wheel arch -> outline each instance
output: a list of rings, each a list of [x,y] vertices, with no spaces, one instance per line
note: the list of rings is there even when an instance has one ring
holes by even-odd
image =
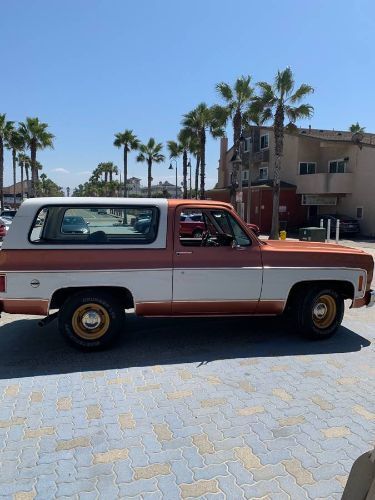
[[[64,302],[75,293],[89,290],[110,293],[115,294],[116,299],[123,305],[125,309],[133,308],[135,304],[133,295],[130,290],[125,287],[111,286],[78,286],[76,287],[68,287],[62,288],[55,290],[50,300],[49,309],[60,309]]]
[[[355,289],[354,285],[351,281],[343,280],[308,280],[296,283],[290,288],[285,306],[285,310],[295,305],[296,299],[300,296],[303,291],[312,287],[327,288],[333,288],[334,290],[342,295],[344,299],[349,299],[354,300],[355,294]]]

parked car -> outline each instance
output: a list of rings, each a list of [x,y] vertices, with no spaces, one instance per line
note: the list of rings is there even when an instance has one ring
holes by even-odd
[[[3,241],[3,239],[6,235],[12,222],[12,219],[8,219],[4,217],[0,217],[0,241]]]
[[[320,227],[320,220],[323,219],[323,226],[327,229],[328,221],[329,219],[331,222],[331,235],[336,233],[336,228],[337,220],[340,220],[340,234],[356,234],[360,233],[360,225],[358,220],[352,217],[344,215],[339,215],[325,214],[323,215],[318,215],[314,221],[316,227]]]
[[[192,238],[190,237],[197,238],[202,238],[204,232],[206,228],[206,225],[203,219],[202,214],[180,214],[180,236],[185,237]]]
[[[360,249],[314,242],[259,240],[229,204],[215,201],[114,198],[109,202],[100,198],[44,198],[27,199],[20,207],[0,250],[0,313],[45,315],[42,326],[57,317],[60,333],[76,347],[93,350],[107,346],[120,334],[126,333],[125,310],[133,308],[137,316],[153,317],[252,316],[273,316],[287,314],[299,332],[309,338],[324,339],[333,335],[339,328],[345,311],[344,300],[349,299],[353,308],[375,304],[375,292],[371,289],[374,267],[373,257]],[[111,226],[106,227],[106,233],[97,230],[98,238],[93,238],[80,234],[63,234],[62,213],[73,207],[78,217],[92,207],[107,206],[109,210],[126,210],[134,214],[149,208],[151,230],[143,234]],[[188,210],[200,209],[207,227],[201,240],[181,238],[178,231],[180,215]],[[37,218],[44,214],[43,232],[36,225]]]
[[[66,233],[73,234],[87,234],[90,232],[89,227],[87,223],[82,216],[65,216],[62,223],[62,232],[66,234]],[[38,220],[37,223],[38,225]]]
[[[17,210],[13,210],[14,209],[10,210],[3,210],[0,215],[1,218],[11,219],[12,220],[15,216],[17,212]]]
[[[147,216],[147,218],[140,219],[135,222],[133,227],[136,232],[143,233],[143,234],[148,232],[150,228],[151,222],[151,217],[149,216]]]

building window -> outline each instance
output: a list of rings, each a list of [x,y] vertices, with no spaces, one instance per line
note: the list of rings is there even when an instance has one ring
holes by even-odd
[[[244,152],[247,152],[251,150],[251,147],[252,139],[250,136],[249,138],[245,138],[244,143]]]
[[[357,219],[362,219],[363,217],[363,207],[357,207],[356,210],[356,215]]]
[[[268,149],[269,145],[269,133],[260,136],[260,148],[261,150],[266,149]]]
[[[329,173],[345,173],[346,167],[345,161],[342,158],[341,160],[337,160],[329,161]]]
[[[242,180],[243,180],[247,181],[248,179],[248,170],[244,170],[243,172],[242,170]]]
[[[268,167],[260,167],[259,170],[259,179],[262,180],[268,180]]]
[[[316,170],[316,163],[314,162],[300,162],[299,165],[299,173],[300,175],[315,174]]]

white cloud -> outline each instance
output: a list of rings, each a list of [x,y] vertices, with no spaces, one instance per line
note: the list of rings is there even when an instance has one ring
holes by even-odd
[[[69,174],[70,172],[64,168],[56,168],[50,171],[54,172],[59,173]]]

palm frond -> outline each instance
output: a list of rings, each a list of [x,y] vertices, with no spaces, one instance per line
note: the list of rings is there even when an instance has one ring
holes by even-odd
[[[224,82],[220,82],[220,83],[216,85],[216,89],[220,96],[227,102],[233,100],[233,92],[229,84],[228,84]]]
[[[236,80],[234,88],[236,95],[237,105],[241,106],[245,104],[249,101],[253,94],[254,90],[250,85],[251,79],[251,75],[242,76]]]
[[[177,141],[169,140],[171,141],[167,141],[167,148],[169,153],[169,157],[170,159],[174,158],[178,158],[181,154],[183,150],[183,146],[179,143],[175,142]]]
[[[314,93],[314,88],[311,86],[306,84],[302,84],[296,91],[293,95],[290,96],[289,101],[292,103],[296,103],[306,96],[311,94]]]
[[[211,107],[211,111],[212,119],[219,123],[224,127],[227,123],[232,113],[231,112],[231,107],[229,106],[226,107],[218,105],[214,105]]]
[[[349,131],[353,133],[364,133],[366,128],[361,126],[360,125],[358,121],[354,124],[353,124],[349,127]]]
[[[278,70],[277,74],[275,78],[275,86],[280,95],[282,99],[287,96],[291,93],[294,87],[294,79],[292,71],[289,66],[283,71]]]
[[[312,106],[308,104],[303,104],[297,107],[285,106],[285,112],[289,120],[293,123],[299,119],[307,118],[311,118],[313,115],[314,110],[313,106]]]

